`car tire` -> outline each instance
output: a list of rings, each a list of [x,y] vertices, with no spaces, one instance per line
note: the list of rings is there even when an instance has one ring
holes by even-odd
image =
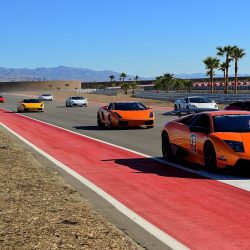
[[[97,124],[99,128],[103,128],[104,126],[104,125],[101,120],[99,113],[97,116]]]
[[[209,141],[205,143],[204,150],[204,160],[205,166],[208,170],[208,171],[213,173],[217,171],[217,166],[216,153],[215,149],[213,145],[210,141]]]
[[[172,160],[173,158],[173,154],[172,150],[171,145],[168,134],[165,132],[163,132],[162,135],[162,152],[163,158],[167,159],[168,160]]]
[[[178,109],[178,107],[176,103],[174,106],[174,110],[177,111]]]
[[[111,117],[109,115],[108,122],[108,128],[111,129],[113,128],[112,121]]]
[[[154,128],[154,125],[149,125],[151,126],[146,126],[148,129],[153,128]]]

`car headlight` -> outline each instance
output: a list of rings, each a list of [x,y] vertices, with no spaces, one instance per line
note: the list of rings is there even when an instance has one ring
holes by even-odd
[[[236,152],[245,152],[244,149],[244,147],[243,142],[228,140],[224,140],[225,143],[229,146]]]
[[[42,103],[41,102],[40,107],[43,107],[44,104]]]
[[[153,118],[154,114],[153,112],[150,112],[149,118]]]
[[[122,117],[119,113],[115,112],[113,112],[117,118],[122,118]]]
[[[25,108],[25,105],[23,104],[20,105]]]

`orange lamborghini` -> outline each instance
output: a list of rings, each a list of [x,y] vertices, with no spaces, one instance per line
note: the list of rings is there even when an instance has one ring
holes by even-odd
[[[215,111],[211,112],[205,112],[193,114],[188,116],[167,122],[164,127],[161,134],[162,142],[162,151],[163,157],[170,160],[178,157],[205,166],[209,171],[214,171],[218,168],[224,168],[227,166],[246,167],[250,168],[250,112],[246,111]]]
[[[145,126],[148,128],[154,128],[154,113],[151,108],[147,107],[143,104],[139,102],[113,102],[108,105],[100,107],[97,113],[97,123],[99,127],[109,126],[109,128],[116,127],[126,127]]]

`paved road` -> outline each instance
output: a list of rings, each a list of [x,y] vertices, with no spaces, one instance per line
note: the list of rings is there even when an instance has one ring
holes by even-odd
[[[172,118],[161,115],[166,111],[162,110],[155,110],[156,118],[156,126],[152,129],[143,128],[110,130],[106,129],[100,130],[96,124],[96,116],[99,105],[91,102],[87,108],[78,107],[66,108],[64,100],[55,100],[52,102],[45,102],[45,113],[25,113],[24,115],[38,119],[61,127],[102,140],[137,151],[141,153],[156,157],[161,156],[161,139],[160,141],[161,129],[165,121]],[[20,97],[11,95],[6,95],[7,101],[6,103],[0,106],[9,110],[16,112],[16,107],[17,101],[21,99]]]
[[[136,171],[129,172],[133,176],[125,175],[121,179],[121,170],[120,168],[115,179],[121,183],[125,181],[126,185],[121,185],[121,189],[130,183],[127,187],[136,188],[132,190],[142,189],[141,192],[147,192],[144,196],[143,202],[149,203],[149,198],[162,208],[155,211],[151,212],[156,205],[152,207],[148,204],[142,207],[138,214],[148,208],[148,216],[157,215],[160,221],[153,223],[164,229],[162,222],[167,223],[166,232],[172,226],[172,234],[182,242],[192,246],[217,245],[223,245],[228,244],[226,249],[242,247],[244,244],[250,246],[250,241],[246,230],[249,217],[244,211],[244,207],[249,206],[249,192],[233,188],[215,181],[210,180],[191,175],[185,171],[177,172],[172,168],[161,166],[154,162],[150,169],[146,170],[147,175],[138,175]],[[160,142],[160,132],[165,120],[173,118],[161,115],[164,111],[156,111],[156,126],[152,129],[132,129],[110,130],[105,129],[101,130],[96,127],[96,112],[98,108],[98,104],[91,104],[86,108],[66,108],[64,104],[63,100],[55,100],[54,102],[46,103],[46,111],[43,113],[27,113],[26,115],[83,134],[152,156],[156,157],[161,155]],[[223,175],[209,175],[205,170],[193,170],[193,171],[213,179],[215,179],[248,191],[250,190],[250,183],[249,179],[232,176]],[[125,164],[127,168],[131,158],[133,160],[129,168],[135,169],[142,173],[141,169],[134,165],[136,155],[129,155],[127,158],[125,152],[121,151],[118,156],[110,156],[110,159],[119,159],[111,170],[112,164],[110,161],[107,167],[110,173],[115,174],[117,170],[117,165]],[[83,156],[79,153],[83,147],[83,151],[89,145],[89,154],[91,154],[90,145],[86,142],[84,147],[68,143],[72,151],[75,146],[78,153],[72,158],[73,151],[69,154],[74,166],[78,166],[76,162],[77,157]],[[0,106],[11,111],[16,111],[17,96],[7,96],[8,102]],[[17,119],[12,125],[16,130],[24,131],[25,126],[30,127],[29,130],[33,131],[33,125],[29,124],[20,124],[20,128],[16,125],[23,119]],[[108,174],[104,180],[102,173],[99,171],[89,178],[96,178],[99,172],[99,181],[105,181],[106,188],[109,188],[112,183],[108,178]],[[124,202],[134,198],[133,204],[136,204],[139,198],[129,195]],[[106,149],[110,154],[117,153],[112,148]],[[36,131],[36,135],[29,133],[36,140],[40,136]],[[61,136],[60,143],[64,139],[72,142],[70,138]],[[93,168],[84,170],[84,174],[89,171],[89,173],[93,173]],[[123,194],[120,198],[132,193],[125,190]],[[48,133],[51,137],[51,144],[55,139],[53,140],[54,133]],[[51,145],[51,153],[52,154],[55,146]],[[230,214],[225,213],[230,206]],[[140,157],[140,161],[149,161]],[[200,240],[206,237],[205,243]],[[99,160],[103,165],[107,162]],[[184,230],[184,223],[188,227]],[[168,220],[163,220],[166,217],[169,216]],[[84,162],[82,158],[78,162]],[[124,157],[127,159],[124,164]],[[172,224],[168,223],[173,219]],[[44,129],[42,133],[45,137]],[[94,157],[90,157],[91,162]],[[84,164],[84,166],[89,166],[89,164]],[[155,193],[151,191],[157,189]],[[144,204],[139,201],[139,205]],[[176,224],[180,227],[176,229]],[[242,245],[237,245],[239,241]],[[167,207],[173,209],[164,209]],[[163,211],[165,214],[162,218]],[[236,232],[240,232],[239,236]]]

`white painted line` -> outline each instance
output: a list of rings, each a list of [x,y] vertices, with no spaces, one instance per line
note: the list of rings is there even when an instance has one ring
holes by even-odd
[[[144,219],[140,216],[125,206],[120,202],[111,196],[103,190],[90,181],[71,169],[67,166],[62,163],[33,144],[17,133],[12,130],[2,123],[0,123],[4,128],[13,134],[28,145],[62,169],[75,178],[83,184],[95,192],[106,200],[122,213],[132,220],[165,244],[170,247],[174,249],[188,249],[188,248],[152,224]]]
[[[151,158],[151,159],[166,165],[176,168],[198,175],[211,179],[216,180],[220,182],[228,185],[233,186],[246,191],[250,191],[250,179],[248,178],[243,178],[245,179],[234,177],[236,176],[229,176],[225,175],[213,174],[210,173],[205,170],[194,170],[172,162],[168,162],[162,159],[141,153],[137,151],[133,150],[117,145],[101,140],[82,134],[70,130],[65,128],[36,119],[31,117],[20,114],[16,114],[41,123],[60,129],[92,140],[108,145],[127,151],[131,152],[136,154],[147,158]],[[4,110],[9,111],[9,110],[2,108]]]

